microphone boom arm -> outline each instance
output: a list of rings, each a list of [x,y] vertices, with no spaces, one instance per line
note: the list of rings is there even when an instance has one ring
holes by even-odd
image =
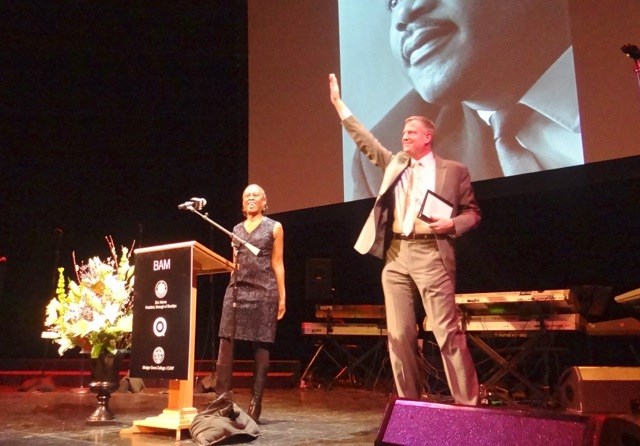
[[[209,218],[207,214],[203,214],[197,210],[193,207],[187,207],[186,209],[196,214],[213,226],[229,236],[232,240],[236,242],[240,245],[246,246],[248,250],[255,255],[258,255],[261,250],[234,234],[233,232],[229,231],[214,221]]]

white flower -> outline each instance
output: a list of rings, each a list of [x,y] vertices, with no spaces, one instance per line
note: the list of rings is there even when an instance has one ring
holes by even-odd
[[[48,305],[47,304],[46,315],[45,326],[50,326],[54,323],[58,316],[58,310],[60,306],[60,302],[56,299],[52,299]]]

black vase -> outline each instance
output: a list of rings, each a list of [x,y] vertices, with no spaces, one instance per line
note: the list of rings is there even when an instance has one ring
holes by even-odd
[[[116,353],[102,352],[99,357],[90,359],[91,379],[89,386],[90,391],[96,394],[98,403],[98,408],[86,419],[86,424],[97,425],[112,425],[117,424],[117,420],[115,416],[111,411],[109,407],[109,401],[111,397],[111,393],[118,389],[119,385],[119,374],[124,353],[123,351],[117,351]]]

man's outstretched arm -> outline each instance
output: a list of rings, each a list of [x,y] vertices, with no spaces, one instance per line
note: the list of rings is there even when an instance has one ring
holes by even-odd
[[[337,78],[332,72],[329,76],[329,81],[330,99],[332,103],[336,109],[341,120],[343,120],[353,115],[341,98],[340,89]]]
[[[339,84],[335,74],[329,74],[330,99],[340,117],[343,126],[358,148],[373,164],[383,169],[387,166],[393,155],[393,154],[381,145],[379,141],[375,138],[363,124],[359,122],[341,99]]]

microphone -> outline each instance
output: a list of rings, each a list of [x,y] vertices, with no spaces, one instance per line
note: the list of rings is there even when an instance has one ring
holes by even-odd
[[[194,204],[194,206],[196,210],[201,210],[205,207],[207,203],[206,199],[202,198],[193,197],[189,200],[192,201]]]
[[[191,199],[179,205],[178,204],[178,209],[183,210],[199,210],[203,209],[206,205],[207,203],[206,199],[202,198],[192,197]]]

